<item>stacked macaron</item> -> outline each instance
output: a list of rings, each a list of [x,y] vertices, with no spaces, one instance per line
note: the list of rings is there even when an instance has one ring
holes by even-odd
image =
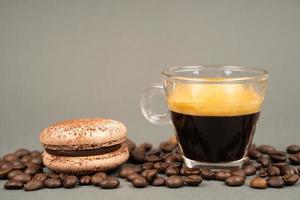
[[[101,171],[107,171],[115,168],[127,161],[129,154],[126,142],[127,130],[124,124],[115,120],[96,118],[94,119],[82,119],[65,121],[54,124],[43,130],[40,135],[40,140],[44,147],[43,158],[44,165],[53,170],[59,173],[76,174],[86,174]]]

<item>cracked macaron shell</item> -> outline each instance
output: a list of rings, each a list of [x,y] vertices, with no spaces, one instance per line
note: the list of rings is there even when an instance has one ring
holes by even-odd
[[[61,150],[73,150],[92,149],[96,148],[107,147],[125,142],[127,134],[127,130],[126,126],[122,123],[118,121],[110,119],[95,118],[91,119],[83,119],[71,120],[59,122],[49,126],[41,132],[40,136],[40,140],[43,145],[46,149]]]

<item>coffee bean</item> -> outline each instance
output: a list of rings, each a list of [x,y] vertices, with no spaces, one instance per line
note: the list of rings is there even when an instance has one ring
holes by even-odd
[[[283,167],[288,165],[288,163],[286,162],[275,162],[277,163],[272,163],[272,166],[275,166],[279,168],[280,169]]]
[[[155,164],[154,162],[153,168],[157,170],[159,174],[160,173],[163,172],[167,169],[169,165],[167,163],[161,162],[156,162]]]
[[[3,168],[1,169],[0,170],[0,179],[5,179],[9,173],[14,169],[10,168]]]
[[[298,182],[299,178],[299,175],[295,174],[286,174],[288,175],[284,175],[283,178],[283,179],[285,183],[285,185],[289,186],[293,185]]]
[[[25,174],[34,175],[40,172],[42,172],[42,168],[39,166],[38,165],[34,166],[33,165],[29,167],[23,172],[27,173]]]
[[[270,159],[266,157],[261,157],[256,161],[260,163],[261,163],[263,167],[268,167],[270,164]]]
[[[169,165],[169,167],[176,167],[181,168],[182,167],[182,163],[180,162],[171,162],[173,163],[168,163]]]
[[[101,180],[100,187],[103,189],[113,189],[119,187],[120,183],[120,182],[117,178],[113,177],[106,177],[102,182]]]
[[[287,159],[286,153],[284,152],[277,151],[275,152],[271,154],[270,153],[270,158],[271,158],[273,162],[285,162]]]
[[[297,170],[294,168],[289,166],[285,166],[280,169],[281,170],[281,174],[283,175],[292,174],[297,174]]]
[[[138,176],[132,180],[132,185],[137,188],[143,188],[147,186],[147,184],[148,184],[146,179],[142,176]]]
[[[253,159],[257,159],[261,157],[262,155],[263,154],[259,151],[255,149],[250,149],[248,153],[249,158]]]
[[[268,145],[261,145],[257,147],[256,146],[256,150],[257,150],[264,154],[271,154],[276,151],[275,147]]]
[[[173,167],[169,167],[165,170],[165,174],[168,176],[174,175],[178,175],[180,172],[178,167],[174,166]]]
[[[30,155],[27,155],[23,156],[20,160],[22,163],[26,163],[30,161],[31,157]]]
[[[10,179],[14,176],[21,173],[25,173],[23,171],[19,170],[14,170],[12,171],[7,174],[7,178]]]
[[[215,174],[215,179],[221,181],[225,181],[226,178],[230,176],[231,176],[231,172],[229,171],[217,171]]]
[[[145,170],[140,174],[149,182],[150,182],[155,178],[157,177],[158,171],[155,169],[148,169],[150,170]]]
[[[143,162],[142,169],[144,170],[148,169],[152,169],[154,164],[153,162],[145,162],[144,164]]]
[[[91,184],[97,186],[99,186],[102,180],[103,180],[107,177],[100,176],[96,174],[92,176],[91,179]]]
[[[234,169],[232,170],[231,171],[231,175],[239,176],[244,177],[246,176],[246,174],[244,170],[240,169]]]
[[[134,179],[138,176],[142,176],[140,174],[136,173],[131,173],[133,174],[129,174],[126,179],[128,180],[126,181],[132,182],[133,180]]]
[[[265,179],[258,176],[254,178],[250,181],[250,185],[252,188],[263,189],[264,189],[268,187],[268,183]]]
[[[123,167],[119,173],[119,176],[122,178],[126,178],[129,174],[136,173],[134,168],[130,167],[124,167],[124,169]]]
[[[287,147],[286,151],[290,154],[294,154],[300,152],[300,146],[298,145],[291,145]]]
[[[30,154],[30,151],[26,149],[20,148],[22,149],[19,149],[15,151],[15,155],[20,158]]]
[[[161,145],[159,146],[161,150],[163,150],[165,152],[170,152],[174,150],[176,147],[178,145],[170,142],[163,142],[159,144]]]
[[[10,180],[11,181],[7,181],[4,185],[4,188],[9,190],[18,189],[22,189],[24,184],[22,182],[18,181],[14,181]]]
[[[229,186],[240,186],[244,184],[245,180],[245,176],[233,175],[230,176],[225,179],[225,184]]]
[[[160,156],[154,155],[147,155],[145,158],[146,161],[151,162],[159,162],[163,160]]]
[[[191,175],[183,178],[185,183],[190,186],[197,186],[202,183],[203,180],[201,176],[197,175]]]
[[[178,188],[183,186],[184,185],[184,181],[183,181],[182,177],[181,177],[177,175],[173,175],[171,176],[166,179],[166,184],[165,182],[166,186],[167,186],[171,188]]]
[[[44,181],[44,186],[48,188],[58,188],[62,186],[62,181],[59,179],[53,178],[49,178]]]
[[[58,174],[54,173],[49,173],[48,176],[50,178],[59,179],[60,178]]]
[[[257,162],[255,162],[251,164],[252,166],[256,168],[256,170],[259,170],[262,166],[262,164]]]
[[[138,147],[145,149],[143,150],[147,151],[151,150],[152,146],[152,144],[146,142],[142,144]]]
[[[199,168],[194,168],[182,167],[180,170],[180,174],[185,176],[194,175],[199,175],[201,172]]]
[[[279,168],[275,166],[270,166],[267,168],[267,172],[269,176],[279,176],[280,174],[281,173]]]
[[[285,184],[285,183],[281,177],[271,177],[267,179],[268,185],[269,187],[276,188],[282,188]]]
[[[18,174],[17,174],[11,178],[11,180],[18,181],[24,183],[26,183],[31,180],[31,176],[28,174],[24,173],[20,173]]]
[[[151,151],[146,154],[148,155],[155,155],[160,156],[162,152],[162,150],[158,149],[155,149],[151,150]],[[167,154],[166,156],[168,156]]]
[[[291,164],[296,165],[300,165],[300,153],[295,153],[297,154],[293,154],[289,155],[289,160]]]
[[[256,174],[256,168],[252,165],[247,165],[242,168],[244,171],[246,175],[247,176],[251,176]]]
[[[267,168],[261,168],[259,171],[259,176],[263,178],[267,177],[268,175]]]
[[[143,170],[142,166],[138,165],[134,165],[133,167],[132,165],[133,170],[137,173],[141,173]]]
[[[164,159],[164,162],[170,164],[171,163],[178,162],[181,160],[177,158],[179,157],[177,156],[171,155]]]
[[[151,183],[152,186],[161,186],[165,185],[165,179],[162,177],[156,177],[156,179],[155,177]]]
[[[87,176],[82,176],[79,180],[79,184],[82,185],[90,185],[91,183],[91,176],[85,175]]]
[[[63,181],[63,187],[66,188],[74,188],[78,183],[78,178],[76,176],[72,175],[69,175],[65,177]],[[101,176],[96,176],[99,177]]]
[[[16,155],[12,153],[9,153],[3,156],[3,161],[8,162],[10,162],[18,160],[18,156],[16,156]]]
[[[126,143],[128,148],[130,152],[135,149],[136,145],[131,139],[127,138],[127,139]]]
[[[144,153],[145,155],[145,150],[140,148],[135,148],[131,153],[132,158],[133,162],[138,163],[142,163],[145,161],[145,157]]]
[[[33,191],[38,190],[44,187],[43,182],[39,180],[33,179],[31,180],[24,185],[25,192],[26,191]]]
[[[9,169],[13,170],[14,169],[12,164],[10,162],[6,162],[1,165],[1,169]]]
[[[60,173],[59,175],[59,179],[63,180],[66,175],[67,174]]]
[[[201,175],[204,180],[211,180],[215,178],[215,174],[212,170],[205,168],[204,167],[201,171]]]
[[[43,161],[42,156],[34,156],[36,157],[32,157],[30,161],[35,164],[38,165],[42,165],[43,163]]]

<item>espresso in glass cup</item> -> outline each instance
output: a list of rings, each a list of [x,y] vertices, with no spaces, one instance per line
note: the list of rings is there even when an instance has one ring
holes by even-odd
[[[228,168],[241,167],[243,161],[247,159],[246,155],[251,144],[264,98],[268,77],[268,73],[264,70],[252,68],[231,66],[186,66],[184,67],[173,67],[162,71],[162,85],[158,84],[152,86],[146,90],[141,99],[141,109],[146,119],[155,124],[165,124],[172,123],[174,128],[178,143],[181,150],[185,164],[189,167],[207,167],[213,169],[224,169]],[[168,106],[168,112],[163,114],[155,114],[152,109],[151,101],[155,95],[160,93],[164,95]]]

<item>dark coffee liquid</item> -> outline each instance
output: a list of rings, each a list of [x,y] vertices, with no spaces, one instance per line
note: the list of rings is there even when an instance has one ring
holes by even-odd
[[[186,157],[192,160],[203,162],[227,162],[239,160],[244,156],[247,147],[251,141],[255,131],[256,123],[259,117],[259,112],[250,114],[235,116],[196,116],[179,113],[171,111],[172,120],[176,130],[178,140],[185,156]]]

